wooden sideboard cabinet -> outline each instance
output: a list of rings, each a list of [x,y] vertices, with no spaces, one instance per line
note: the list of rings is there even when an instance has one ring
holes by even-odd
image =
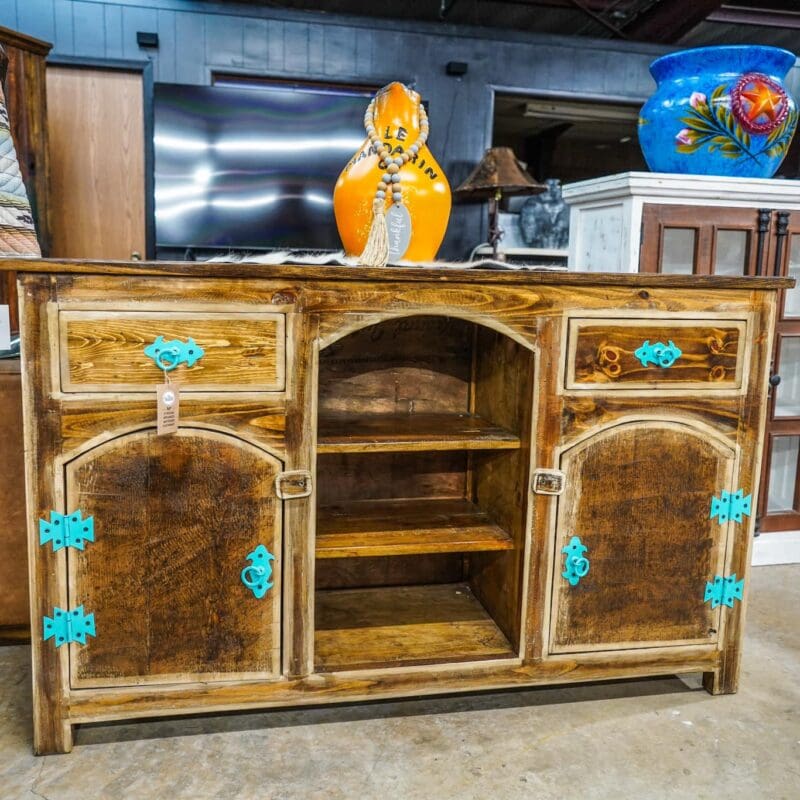
[[[302,705],[689,672],[701,672],[712,694],[736,691],[752,535],[751,500],[757,492],[776,295],[789,279],[410,269],[8,260],[2,269],[19,271],[31,573],[35,748],[38,753],[69,751],[75,724],[127,718]],[[156,392],[167,376],[180,390],[178,433],[156,433]]]

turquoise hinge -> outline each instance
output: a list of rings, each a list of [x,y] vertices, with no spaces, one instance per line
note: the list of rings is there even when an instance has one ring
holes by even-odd
[[[710,599],[712,609],[717,608],[720,604],[733,608],[735,599],[741,601],[743,597],[743,591],[744,579],[738,580],[735,573],[726,578],[718,575],[714,577],[714,581],[706,583],[704,602],[708,602]]]
[[[54,553],[65,547],[71,547],[84,551],[84,541],[94,542],[94,532],[93,517],[82,519],[82,510],[78,509],[70,514],[64,515],[51,510],[49,522],[40,518],[39,523],[40,546],[52,541],[52,546]]]
[[[643,367],[647,367],[651,364],[664,368],[672,366],[677,359],[682,355],[682,351],[670,339],[668,345],[659,342],[651,345],[647,339],[634,353],[634,356],[640,361]]]
[[[55,607],[53,613],[53,617],[43,616],[43,641],[54,638],[56,647],[71,642],[75,642],[85,645],[87,636],[95,637],[95,621],[93,613],[84,616],[84,607],[82,605],[70,611],[65,610]]]
[[[191,368],[204,354],[204,349],[190,337],[186,343],[177,339],[166,341],[163,336],[158,336],[153,343],[144,348],[145,355],[153,359],[156,365],[164,371],[170,371],[176,368],[179,364],[184,363]]]
[[[272,566],[270,562],[275,558],[264,545],[258,545],[246,558],[252,562],[241,571],[241,581],[253,594],[257,599],[261,599],[273,585],[269,580],[272,574]]]
[[[561,575],[573,586],[577,585],[581,579],[588,573],[590,567],[590,563],[588,559],[584,557],[584,553],[588,550],[587,546],[582,544],[580,538],[576,536],[572,536],[568,545],[562,548],[561,552],[567,556],[564,566],[565,568]]]
[[[750,516],[751,512],[751,502],[752,494],[745,497],[742,488],[736,492],[732,493],[725,491],[721,492],[720,499],[712,496],[711,503],[710,519],[714,519],[716,515],[720,524],[723,524],[732,519],[736,522],[741,523],[744,515]]]

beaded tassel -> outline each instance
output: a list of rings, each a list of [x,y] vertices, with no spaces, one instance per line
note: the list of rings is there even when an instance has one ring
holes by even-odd
[[[366,244],[359,261],[364,265],[374,267],[382,267],[387,265],[389,257],[389,242],[385,208],[386,193],[391,193],[391,200],[398,205],[402,204],[403,196],[400,187],[401,178],[400,171],[401,167],[417,155],[420,148],[424,146],[428,136],[429,125],[424,106],[419,107],[420,135],[407,151],[392,157],[388,146],[382,142],[376,130],[374,118],[375,98],[370,103],[365,114],[364,125],[373,151],[377,153],[380,167],[385,170],[377,184],[373,206],[373,216]]]
[[[372,267],[384,267],[388,264],[389,250],[388,230],[385,213],[384,200],[376,198],[373,204],[373,217],[367,241],[359,261],[364,265]]]

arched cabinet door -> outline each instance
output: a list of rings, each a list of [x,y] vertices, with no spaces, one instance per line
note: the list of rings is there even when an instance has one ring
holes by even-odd
[[[732,490],[735,449],[706,430],[678,422],[639,420],[600,430],[562,453],[561,468],[566,474],[566,488],[558,501],[550,642],[550,652],[561,653],[688,644],[714,644],[718,637],[720,610],[703,601],[706,583],[722,572],[729,525],[710,518],[711,497]],[[577,537],[587,549],[581,556],[588,560],[588,571],[573,584],[563,576],[568,555],[561,552]]]
[[[71,646],[71,686],[82,687],[253,677],[275,678],[280,672],[281,505],[273,487],[282,463],[275,457],[230,435],[199,429],[182,429],[172,436],[157,436],[153,429],[122,436],[96,447],[65,466],[67,506],[94,517],[95,540],[82,551],[68,550],[70,608],[82,605],[95,616],[96,634],[84,647]],[[260,599],[242,583],[242,570],[250,564],[246,557],[260,545],[274,556],[269,588]]]

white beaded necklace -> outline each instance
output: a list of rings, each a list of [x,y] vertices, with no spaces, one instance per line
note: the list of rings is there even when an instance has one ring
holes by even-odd
[[[365,113],[364,125],[372,149],[377,153],[380,168],[385,170],[376,188],[373,204],[373,219],[366,245],[361,257],[362,263],[368,266],[386,266],[390,257],[401,259],[409,245],[411,234],[411,220],[407,210],[403,205],[403,196],[401,190],[401,168],[413,158],[426,143],[429,131],[429,123],[424,106],[419,104],[419,137],[403,152],[393,157],[389,147],[382,140],[376,129],[375,116],[376,98],[372,99]],[[390,188],[393,203],[389,210],[389,220],[388,225],[385,201]]]

